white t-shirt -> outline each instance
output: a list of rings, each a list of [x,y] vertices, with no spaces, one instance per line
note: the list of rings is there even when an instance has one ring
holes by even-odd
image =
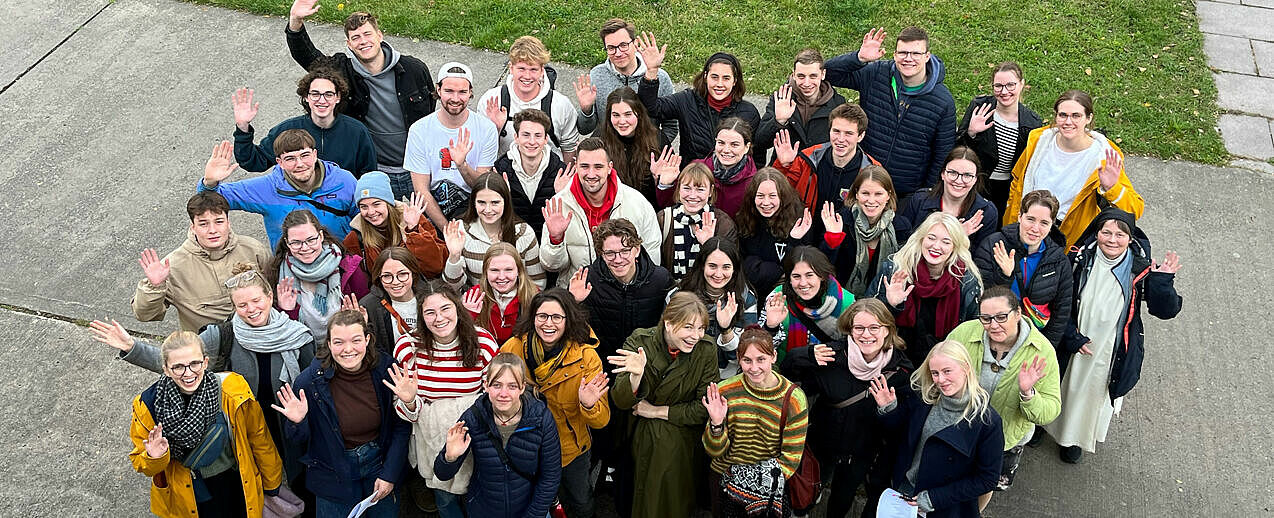
[[[450,141],[458,137],[459,128],[451,129],[443,125],[435,112],[415,122],[409,129],[404,160],[404,168],[409,171],[431,175],[431,189],[443,180],[449,180],[469,192],[470,188],[457,167],[451,162],[443,164],[442,151],[448,148]],[[498,156],[499,136],[494,124],[489,119],[469,109],[468,116],[462,127],[469,130],[473,146],[467,156],[466,161],[472,168],[492,167]]]
[[[1041,189],[1048,189],[1059,201],[1058,220],[1064,219],[1076,198],[1092,174],[1104,158],[1106,147],[1103,141],[1094,139],[1089,148],[1076,152],[1065,152],[1053,140],[1051,148],[1036,151],[1033,160],[1040,160],[1037,168],[1024,184],[1023,193]]]
[[[417,329],[418,317],[416,300],[414,297],[410,300],[405,302],[393,301],[391,298],[391,305],[396,313],[406,322],[410,329],[404,330],[397,320],[391,317],[393,332],[393,336],[395,343],[404,336]]]

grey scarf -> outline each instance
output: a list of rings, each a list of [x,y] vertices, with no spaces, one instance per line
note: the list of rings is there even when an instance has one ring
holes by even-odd
[[[329,316],[339,309],[341,297],[341,274],[339,267],[343,255],[335,245],[325,244],[323,250],[313,263],[305,264],[295,259],[290,254],[280,265],[279,279],[292,278],[317,284],[313,298],[313,308],[318,314]]]
[[[892,223],[895,215],[893,210],[887,209],[883,212],[875,225],[870,225],[867,218],[857,204],[852,204],[851,209],[853,224],[853,237],[856,243],[855,263],[845,287],[850,293],[861,294],[865,292],[869,281],[867,277],[870,267],[870,257],[867,244],[873,240],[879,239],[876,255],[886,258],[896,252],[898,248],[897,238]]]
[[[175,381],[166,376],[157,383],[154,405],[155,413],[153,417],[156,423],[163,425],[162,435],[169,441],[170,457],[180,462],[186,458],[190,451],[200,444],[208,428],[214,421],[220,409],[221,398],[220,379],[205,368],[203,379],[187,402],[180,392]]]
[[[268,322],[260,327],[254,327],[243,321],[237,313],[233,315],[231,321],[235,336],[235,341],[245,349],[252,352],[265,354],[280,353],[283,360],[283,367],[278,378],[284,383],[291,383],[300,374],[299,356],[300,348],[314,340],[310,332],[305,325],[293,320],[277,309],[272,308]]]

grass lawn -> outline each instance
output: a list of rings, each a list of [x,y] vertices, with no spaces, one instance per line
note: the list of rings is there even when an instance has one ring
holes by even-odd
[[[533,32],[553,50],[553,60],[587,67],[605,59],[597,33],[602,21],[618,15],[634,22],[640,30],[652,30],[670,49],[665,66],[676,81],[688,83],[708,55],[721,49],[736,54],[743,63],[750,92],[773,92],[791,70],[791,56],[806,46],[818,47],[827,58],[857,48],[869,27],[884,26],[889,32],[887,51],[901,27],[914,24],[929,30],[933,52],[947,63],[946,81],[961,112],[973,96],[989,92],[989,67],[1003,60],[1016,60],[1024,67],[1029,88],[1025,102],[1048,119],[1052,102],[1061,91],[1077,87],[1095,95],[1097,115],[1095,123],[1130,153],[1219,164],[1229,159],[1217,130],[1216,90],[1204,57],[1193,2],[1188,0],[958,0],[897,0],[880,3],[866,0],[612,0],[601,2],[570,0],[344,0],[328,0],[314,19],[336,23],[354,9],[377,13],[385,32],[504,51],[515,37]],[[291,0],[193,0],[263,14],[287,15]]]

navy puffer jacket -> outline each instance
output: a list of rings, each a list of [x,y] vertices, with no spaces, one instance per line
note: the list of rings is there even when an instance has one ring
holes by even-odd
[[[944,84],[945,70],[943,63],[936,55],[931,55],[927,65],[927,79],[920,91],[910,95],[902,93],[902,79],[893,61],[860,62],[857,51],[832,58],[825,63],[826,80],[833,85],[857,90],[860,95],[859,103],[868,116],[869,124],[863,147],[887,169],[899,196],[906,196],[921,188],[936,185],[946,156],[954,146],[956,126],[954,98]]]
[[[471,441],[469,449],[454,462],[446,462],[445,450],[438,452],[433,468],[439,479],[448,480],[455,476],[468,454],[474,455],[474,469],[465,500],[469,516],[488,518],[542,518],[547,515],[559,489],[561,474],[561,451],[556,425],[550,411],[545,403],[524,393],[522,397],[522,418],[503,448],[516,470],[507,465],[498,454],[495,441],[501,440],[494,421],[491,401],[485,393],[460,417],[467,427]],[[532,478],[525,478],[518,470]]]

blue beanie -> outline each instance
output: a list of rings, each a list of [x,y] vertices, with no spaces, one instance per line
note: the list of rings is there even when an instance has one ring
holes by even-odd
[[[371,171],[366,173],[357,180],[355,195],[355,203],[367,198],[375,198],[383,200],[390,205],[393,206],[395,202],[390,183],[389,178],[386,173],[378,171]]]

